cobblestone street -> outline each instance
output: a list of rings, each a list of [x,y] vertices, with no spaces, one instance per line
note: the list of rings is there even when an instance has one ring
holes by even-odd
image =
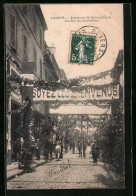
[[[79,157],[79,154],[74,154],[70,151],[64,155],[63,159],[62,159],[58,161],[54,160],[36,168],[32,173],[26,173],[7,182],[7,189],[88,189],[111,188],[124,188],[123,181],[116,173],[112,167],[108,164],[100,162],[99,160],[97,164],[93,163],[91,155],[89,153],[90,149],[88,146],[86,154],[86,157]]]

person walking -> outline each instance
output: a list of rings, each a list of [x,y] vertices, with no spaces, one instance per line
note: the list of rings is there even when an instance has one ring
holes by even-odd
[[[45,160],[47,161],[49,157],[49,143],[48,138],[46,138],[44,144],[44,152]]]
[[[49,144],[49,148],[50,160],[54,159],[52,157],[53,145],[51,138]]]
[[[72,148],[72,142],[70,142],[70,151]]]
[[[79,157],[82,156],[82,143],[80,141],[78,144],[79,156]]]
[[[68,151],[68,139],[66,137],[64,146],[65,150],[65,153],[69,152]]]
[[[58,141],[55,149],[56,151],[56,157],[58,161],[59,161],[61,149],[61,147],[59,143]]]
[[[73,142],[72,146],[73,154],[75,154],[75,142]]]
[[[83,156],[86,157],[86,143],[87,142],[83,141]]]
[[[37,139],[36,148],[36,159],[39,160],[40,160],[40,156],[39,143],[39,139]]]
[[[95,141],[92,145],[92,154],[93,162],[97,164],[97,160],[99,156],[99,150],[96,144],[96,143]]]
[[[61,140],[60,147],[61,145],[60,157],[61,158],[63,158],[63,142]]]

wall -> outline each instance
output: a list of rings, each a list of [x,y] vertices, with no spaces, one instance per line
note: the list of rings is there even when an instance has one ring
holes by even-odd
[[[39,29],[41,29],[42,33],[42,39],[43,41],[44,30],[40,22],[35,9],[31,5],[28,7],[27,14],[28,12],[27,19],[24,15],[22,11],[22,7],[21,5],[17,6],[11,5],[6,5],[5,17],[6,27],[5,29],[9,31],[4,32],[6,33],[6,42],[9,47],[10,45],[10,14],[12,14],[15,16],[16,20],[16,29],[17,37],[16,52],[13,52],[15,57],[16,56],[20,62],[21,63],[23,59],[23,35],[27,36],[28,45],[27,54],[27,61],[30,62],[34,62],[33,47],[35,47],[37,51],[37,68],[40,66],[40,58],[42,62],[42,78],[40,78],[40,69],[37,69],[36,74],[36,76],[40,79],[44,79],[45,77],[45,73],[43,63],[43,43],[41,49],[39,42],[40,42],[39,37]],[[32,11],[34,16],[35,15],[37,22],[37,32],[36,37],[33,32],[33,28]]]
[[[41,79],[45,80],[45,68],[43,64],[43,45],[44,35],[45,25],[43,28],[43,22],[41,22],[39,17],[37,13],[37,7],[40,12],[39,5],[28,5],[27,8],[27,18],[22,11],[23,5],[13,5],[8,4],[10,5],[5,5],[5,36],[6,48],[6,52],[9,53],[18,65],[18,67],[15,63],[11,62],[11,66],[10,66],[12,71],[16,76],[21,77],[21,70],[23,59],[23,36],[24,34],[27,38],[27,62],[34,62],[33,47],[35,47],[37,51],[37,71],[35,72],[34,79],[37,80]],[[11,127],[12,123],[11,119],[11,115],[10,113],[7,117],[7,125],[6,129],[7,129],[6,135],[7,143],[7,164],[11,164],[11,152],[12,148],[11,143]],[[15,48],[11,47],[10,28],[11,14],[15,17],[16,25],[15,24],[16,30],[16,44]],[[8,101],[7,99],[8,105],[8,110],[11,111],[11,105],[14,101],[19,106],[21,106],[22,102],[22,100],[17,92],[12,93],[10,97]],[[46,109],[47,108],[40,104],[36,106],[35,105],[35,109],[40,113],[43,114],[47,113]],[[36,36],[34,35],[33,30],[33,15],[35,15],[37,23],[37,32]],[[42,62],[42,78],[40,78],[40,58]],[[39,34],[41,28],[42,36],[42,46],[40,46],[40,41]]]

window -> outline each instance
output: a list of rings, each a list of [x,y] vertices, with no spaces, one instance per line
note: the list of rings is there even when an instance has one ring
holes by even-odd
[[[27,61],[27,38],[24,34],[23,37],[23,61]]]
[[[37,23],[35,15],[34,17],[34,31],[35,35],[37,31]]]
[[[15,50],[16,46],[16,22],[15,15],[14,17],[11,13],[10,22],[10,43],[11,45]]]
[[[27,15],[27,6],[25,4],[23,7],[23,12],[26,17]]]
[[[36,72],[37,68],[37,52],[34,46],[33,49],[33,55],[34,65],[34,69]]]
[[[40,57],[40,79],[42,79],[42,61]]]
[[[42,32],[40,28],[40,45],[42,48]]]

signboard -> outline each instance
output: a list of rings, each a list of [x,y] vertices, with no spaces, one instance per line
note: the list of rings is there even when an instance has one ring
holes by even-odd
[[[68,106],[70,105],[61,105],[60,107],[56,109],[52,108],[50,108],[50,114],[72,114],[76,115],[81,114],[86,114],[90,115],[91,114],[111,114],[111,108],[110,106],[104,109],[105,108],[98,108],[97,106],[93,105],[87,106],[89,105],[83,106],[76,105],[70,106],[72,105]]]
[[[39,88],[33,88],[33,101],[53,101],[57,100],[62,101],[73,100],[77,101],[84,100],[106,100],[119,99],[119,84],[117,85],[111,85],[106,87],[105,85],[103,88],[99,88],[89,87],[88,88],[81,91],[75,91],[77,92],[68,89],[52,91],[41,89],[43,88],[37,89]]]

